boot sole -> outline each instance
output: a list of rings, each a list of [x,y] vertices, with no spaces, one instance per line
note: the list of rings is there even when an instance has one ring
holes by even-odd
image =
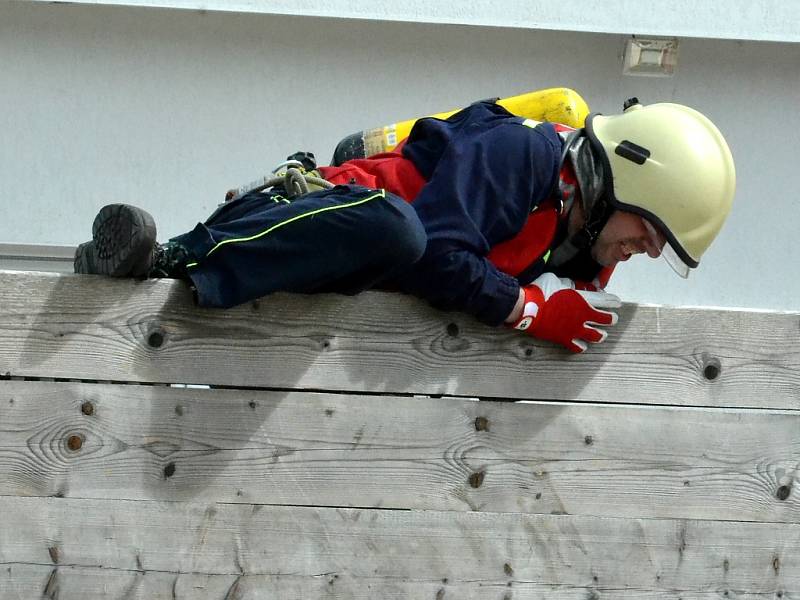
[[[99,211],[93,223],[92,232],[93,240],[77,247],[74,263],[75,273],[88,273],[119,277],[129,277],[145,276],[151,265],[153,248],[156,240],[156,228],[154,220],[150,214],[143,210],[125,204],[112,204],[104,207]]]

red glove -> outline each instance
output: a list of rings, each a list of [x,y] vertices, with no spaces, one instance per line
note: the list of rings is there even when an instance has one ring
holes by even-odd
[[[596,309],[621,307],[621,301],[617,296],[601,291],[580,291],[574,289],[575,283],[568,279],[560,279],[551,273],[545,273],[523,289],[525,295],[522,316],[508,326],[522,331],[534,337],[557,343],[576,353],[586,351],[588,343],[600,343],[606,339],[607,332],[594,326],[611,326],[617,323],[618,317],[616,313]]]

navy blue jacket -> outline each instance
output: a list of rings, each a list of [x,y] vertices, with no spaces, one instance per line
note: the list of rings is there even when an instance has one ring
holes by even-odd
[[[549,196],[557,182],[562,142],[552,125],[544,123],[532,128],[523,124],[525,120],[490,102],[478,102],[445,120],[426,118],[416,122],[402,151],[428,181],[413,203],[428,235],[427,249],[421,260],[396,282],[401,290],[426,299],[440,309],[463,311],[490,325],[500,325],[512,310],[517,300],[520,286],[515,278],[498,270],[486,257],[493,246],[515,236],[522,228],[531,210]]]

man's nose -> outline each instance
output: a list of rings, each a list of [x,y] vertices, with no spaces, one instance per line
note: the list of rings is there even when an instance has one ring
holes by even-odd
[[[657,231],[647,219],[641,218],[648,235],[644,239],[644,244],[645,250],[650,258],[658,258],[661,254],[662,249],[666,242],[666,238]]]

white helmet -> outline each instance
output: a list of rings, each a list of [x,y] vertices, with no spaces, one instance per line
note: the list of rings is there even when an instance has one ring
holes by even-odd
[[[711,121],[696,110],[679,104],[661,103],[643,106],[635,98],[628,101],[622,114],[615,116],[590,115],[587,119],[586,129],[589,139],[602,158],[605,168],[606,199],[616,208],[641,215],[667,239],[663,255],[677,273],[686,278],[690,268],[697,267],[702,255],[715,239],[730,211],[735,189],[735,168],[730,150],[721,133]]]

